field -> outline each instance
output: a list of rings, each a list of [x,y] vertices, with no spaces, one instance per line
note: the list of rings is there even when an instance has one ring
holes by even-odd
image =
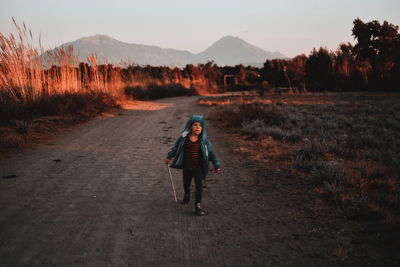
[[[237,132],[244,145],[243,150],[270,170],[289,171],[292,177],[312,187],[313,191],[329,197],[334,203],[337,212],[349,218],[365,218],[393,225],[400,225],[400,186],[399,182],[400,150],[400,112],[399,93],[347,93],[281,94],[259,95],[255,93],[248,93],[240,96],[202,98],[198,103],[213,106],[213,118],[230,131]],[[189,66],[187,71],[191,76],[186,77],[185,71],[175,69],[149,68],[132,67],[125,69],[112,65],[98,65],[96,55],[89,56],[86,63],[78,62],[71,49],[55,50],[45,58],[43,48],[34,48],[32,35],[25,25],[19,26],[14,22],[20,37],[0,35],[1,52],[0,58],[0,148],[2,152],[34,142],[40,142],[41,137],[61,125],[66,126],[101,113],[115,106],[127,97],[152,99],[180,95],[192,95],[198,93],[192,85],[185,87],[185,81],[212,79],[206,85],[214,84],[217,88],[215,67],[210,62],[203,66]],[[165,77],[157,82],[139,86],[131,82],[158,80],[157,76]],[[205,79],[194,79],[196,72],[202,72]],[[177,83],[165,83],[168,79]]]
[[[395,226],[400,225],[400,111],[399,94],[391,93],[327,93],[292,95],[260,95],[247,93],[239,96],[207,97],[199,100],[199,104],[212,106],[212,118],[217,121],[222,130],[234,136],[240,145],[239,151],[252,161],[257,162],[270,172],[286,175],[295,182],[302,184],[309,194],[316,194],[323,198],[334,213],[352,220],[375,222]]]

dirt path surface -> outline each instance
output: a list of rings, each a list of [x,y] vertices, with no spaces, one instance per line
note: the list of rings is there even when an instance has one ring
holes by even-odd
[[[208,135],[222,164],[222,173],[208,176],[203,198],[203,206],[208,216],[200,217],[194,216],[193,201],[188,205],[183,206],[174,202],[167,170],[164,161],[166,154],[179,135],[189,117],[193,114],[204,114],[207,120],[208,108],[196,105],[197,97],[167,99],[150,104],[145,102],[127,106],[117,114],[96,119],[56,138],[44,145],[25,150],[0,161],[0,206],[0,266],[9,266],[203,266],[332,266],[340,264],[339,258],[346,262],[345,244],[350,244],[351,240],[346,240],[346,228],[338,227],[339,235],[322,233],[318,226],[301,223],[307,215],[300,212],[290,196],[297,193],[279,187],[278,176],[271,174],[270,186],[257,186],[259,175],[268,180],[269,175],[257,173],[239,156],[235,154],[223,134],[217,132],[214,122],[208,120]],[[181,171],[172,170],[179,201],[183,196]],[[306,203],[311,211],[314,203]]]

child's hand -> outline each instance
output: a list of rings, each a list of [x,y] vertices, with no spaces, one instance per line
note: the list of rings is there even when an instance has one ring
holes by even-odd
[[[166,159],[165,162],[168,166],[171,160],[170,159]]]
[[[221,169],[219,168],[214,171],[216,173],[220,173]]]

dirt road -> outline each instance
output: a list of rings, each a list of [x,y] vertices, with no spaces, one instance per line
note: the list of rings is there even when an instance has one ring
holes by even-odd
[[[208,176],[203,198],[203,207],[208,215],[203,217],[194,216],[193,201],[186,207],[174,202],[166,166],[164,162],[166,154],[192,114],[202,114],[207,118],[207,108],[196,105],[197,97],[167,99],[151,104],[128,105],[120,113],[96,119],[58,137],[46,144],[22,151],[0,162],[0,211],[0,266],[7,266],[180,266],[326,266],[338,264],[340,249],[348,240],[338,239],[333,235],[327,238],[314,229],[297,221],[299,214],[289,200],[283,197],[284,193],[276,181],[268,191],[253,185],[259,175],[251,170],[244,159],[235,155],[222,134],[216,132],[215,122],[208,121],[208,135],[222,164],[222,173]],[[183,197],[181,172],[172,170],[179,200]]]

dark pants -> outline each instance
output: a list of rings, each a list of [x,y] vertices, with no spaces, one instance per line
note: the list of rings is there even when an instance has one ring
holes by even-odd
[[[183,173],[183,180],[184,190],[185,194],[190,194],[191,184],[192,179],[194,176],[195,182],[195,188],[196,190],[195,195],[195,199],[196,203],[201,203],[204,174],[202,170],[201,169],[189,170],[185,170],[184,168]]]

